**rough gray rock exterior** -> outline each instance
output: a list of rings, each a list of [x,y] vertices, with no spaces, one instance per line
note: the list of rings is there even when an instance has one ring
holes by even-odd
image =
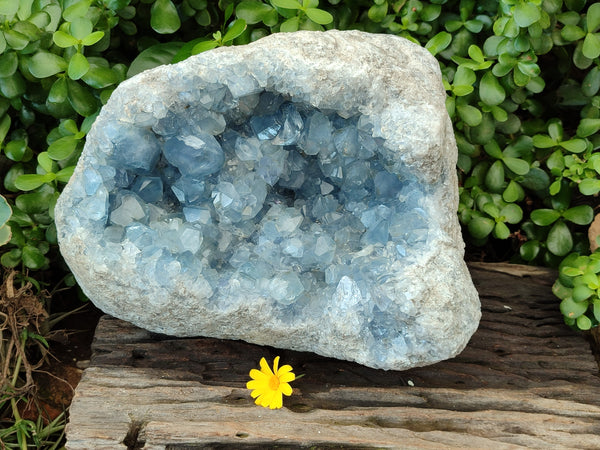
[[[463,259],[464,247],[457,218],[458,192],[455,168],[457,153],[451,122],[445,108],[445,94],[437,62],[425,49],[396,36],[334,31],[279,33],[245,46],[219,48],[190,58],[176,65],[164,66],[139,74],[118,87],[92,127],[74,175],[56,204],[55,215],[61,251],[85,293],[102,311],[152,331],[179,336],[204,336],[245,340],[252,343],[313,352],[378,368],[399,370],[430,364],[455,356],[466,346],[480,319],[480,301]],[[291,287],[274,261],[272,283],[251,279],[251,286],[229,262],[233,249],[224,251],[219,262],[213,257],[225,236],[252,251],[260,244],[250,241],[263,231],[259,222],[272,206],[273,186],[263,183],[267,190],[264,210],[251,219],[256,234],[245,236],[239,223],[232,224],[211,205],[217,204],[215,193],[205,202],[212,216],[206,229],[198,223],[188,226],[179,206],[145,206],[144,230],[165,237],[164,228],[175,220],[178,234],[189,228],[204,235],[200,248],[173,250],[172,245],[155,237],[151,252],[127,233],[129,226],[112,223],[123,196],[114,180],[139,152],[160,152],[166,138],[156,132],[171,111],[177,111],[181,120],[189,103],[202,101],[202,91],[215,86],[227,85],[234,105],[215,119],[240,123],[256,103],[248,101],[264,91],[276,92],[306,111],[308,106],[330,115],[357,122],[361,134],[367,128],[379,146],[372,166],[396,175],[407,186],[416,186],[413,211],[422,211],[427,232],[400,253],[399,240],[372,244],[363,235],[359,249],[343,252],[344,242],[338,242],[331,264],[339,270],[341,258],[352,273],[367,273],[362,280],[347,276],[326,279],[324,266],[289,267],[302,284],[293,302],[275,293],[277,286]],[[372,207],[371,195],[357,202],[339,200],[345,214],[358,216],[369,227],[360,212]],[[325,224],[311,224],[304,206],[303,236],[309,240],[312,229],[326,236]],[[231,171],[235,182],[237,160],[218,136],[227,157],[221,172]],[[256,262],[252,252],[248,264]],[[210,238],[209,228],[218,234]],[[302,201],[290,205],[300,208]]]

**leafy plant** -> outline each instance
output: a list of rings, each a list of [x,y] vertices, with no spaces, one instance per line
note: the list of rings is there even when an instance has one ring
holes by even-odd
[[[589,256],[573,253],[563,260],[559,269],[559,277],[553,286],[553,293],[561,299],[560,308],[566,323],[583,330],[587,330],[594,326],[598,326],[600,319],[600,252],[596,251]]]

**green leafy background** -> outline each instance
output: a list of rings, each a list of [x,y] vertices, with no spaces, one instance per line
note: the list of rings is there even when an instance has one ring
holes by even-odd
[[[181,61],[195,54],[221,46],[246,44],[272,33],[301,30],[352,29],[402,36],[428,49],[439,61],[447,94],[447,109],[452,118],[459,151],[458,165],[460,201],[458,214],[468,246],[468,257],[559,267],[560,275],[554,290],[567,324],[584,330],[598,325],[600,317],[599,255],[591,253],[586,231],[594,216],[600,185],[600,3],[583,0],[459,0],[319,0],[19,0],[0,0],[0,165],[3,186],[0,209],[0,263],[6,268],[15,268],[49,284],[63,277],[67,270],[58,253],[52,210],[80,155],[86,135],[100,109],[120,82],[148,68]]]

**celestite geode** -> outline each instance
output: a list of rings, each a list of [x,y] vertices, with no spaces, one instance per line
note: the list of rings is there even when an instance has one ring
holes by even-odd
[[[457,219],[456,148],[437,62],[427,51],[397,36],[330,31],[274,34],[246,46],[221,48],[137,75],[118,87],[94,124],[73,177],[56,204],[56,221],[62,253],[84,291],[103,311],[150,330],[178,336],[207,336],[238,339],[352,360],[375,368],[400,369],[428,364],[454,356],[464,348],[480,319],[479,300],[463,260],[463,244]]]

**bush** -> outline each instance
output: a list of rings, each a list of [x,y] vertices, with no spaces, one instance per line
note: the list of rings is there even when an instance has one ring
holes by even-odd
[[[1,27],[0,35],[0,158],[7,205],[0,199],[0,244],[4,242],[0,263],[6,268],[64,271],[57,252],[52,209],[82,150],[85,137],[100,108],[121,81],[145,69],[178,60],[218,46],[247,43],[274,32],[339,28],[400,35],[424,46],[439,60],[447,93],[447,108],[454,123],[459,152],[460,205],[458,214],[467,241],[474,246],[507,247],[505,255],[513,261],[557,267],[570,253],[589,254],[584,227],[592,221],[596,195],[600,190],[600,94],[600,4],[578,0],[500,0],[440,0],[424,1],[348,0],[254,0],[209,2],[204,0],[0,0]],[[586,328],[599,324],[593,310],[598,293],[585,298],[560,291],[574,302],[588,321],[565,314],[568,324]]]

